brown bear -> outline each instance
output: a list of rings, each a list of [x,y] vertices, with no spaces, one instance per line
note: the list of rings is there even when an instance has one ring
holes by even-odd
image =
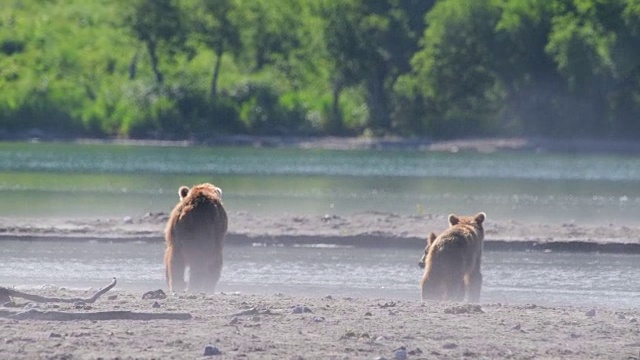
[[[228,221],[227,215],[221,200],[221,189],[209,183],[205,183],[191,187],[181,186],[178,191],[180,200],[171,213],[165,229],[166,250],[164,258],[166,278],[170,291],[185,291],[185,269],[189,267],[189,282],[186,290],[192,292],[212,292],[220,278],[223,260],[223,242],[227,231]]]
[[[449,301],[461,301],[465,299],[470,302],[479,302],[482,283],[481,263],[484,235],[483,223],[486,217],[484,211],[472,216],[458,216],[453,214],[449,215],[448,220],[450,225],[448,229],[436,237],[434,233],[429,234],[423,257],[418,264],[425,269],[421,282],[422,294],[422,300]]]

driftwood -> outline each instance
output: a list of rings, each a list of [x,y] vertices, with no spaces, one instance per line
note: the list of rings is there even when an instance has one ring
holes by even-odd
[[[224,315],[222,316],[238,317],[238,316],[259,315],[278,315],[275,313],[271,312],[271,310],[267,309],[258,309],[254,307],[252,307],[252,308],[235,313]]]
[[[40,311],[35,309],[31,309],[26,311],[22,311],[0,310],[0,317],[19,320],[34,320],[57,321],[90,320],[98,321],[99,320],[188,320],[192,318],[191,313],[150,313],[126,311],[113,311],[91,312],[79,313],[81,312]]]
[[[70,321],[75,320],[89,320],[93,321],[104,320],[187,320],[192,318],[191,313],[151,313],[127,311],[76,312],[48,311],[43,311],[35,309],[30,309],[25,311],[5,310],[0,309],[0,318],[6,318],[20,320]],[[7,288],[0,287],[0,303],[10,301],[10,297],[16,297],[39,303],[50,303],[54,302],[63,303],[94,303],[97,299],[116,285],[116,280],[115,276],[110,284],[100,289],[92,296],[88,298],[64,298],[46,297],[30,294]]]
[[[117,282],[115,276],[111,283],[103,288],[99,289],[94,295],[88,298],[65,298],[45,297],[26,293],[22,292],[12,289],[0,287],[0,299],[4,299],[6,297],[15,297],[24,299],[35,302],[42,303],[58,302],[61,303],[92,303],[96,301],[100,296],[107,292],[115,286]]]

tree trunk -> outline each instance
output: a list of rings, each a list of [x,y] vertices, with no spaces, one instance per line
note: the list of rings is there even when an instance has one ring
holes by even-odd
[[[159,69],[159,62],[156,51],[156,44],[151,41],[147,43],[147,44],[151,62],[152,68],[157,80],[158,84],[163,84],[163,75]]]
[[[374,130],[384,130],[382,131],[390,130],[391,124],[391,120],[387,100],[387,95],[384,86],[384,75],[377,71],[372,74],[372,75],[367,81],[368,100],[367,98],[369,110],[369,125]]]
[[[217,96],[217,84],[220,70],[223,52],[223,49],[221,45],[217,50],[216,53],[217,57],[216,62],[214,66],[214,68],[211,85],[211,99],[212,103],[215,103]]]
[[[343,130],[343,126],[342,115],[340,109],[339,103],[340,95],[342,91],[344,83],[341,79],[335,79],[333,85],[333,99],[329,123],[327,127],[327,131],[332,135],[339,135]]]
[[[130,62],[128,70],[129,70],[129,79],[131,80],[135,79],[137,72],[137,64],[138,60],[139,52],[137,49],[136,51]]]

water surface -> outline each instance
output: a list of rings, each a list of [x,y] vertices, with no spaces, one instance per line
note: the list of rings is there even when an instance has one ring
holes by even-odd
[[[362,297],[418,300],[420,296],[418,284],[423,272],[416,266],[421,249],[377,249],[322,247],[276,247],[226,246],[223,273],[217,291],[271,294],[280,292],[293,295]],[[483,268],[484,281],[482,301],[515,304],[533,303],[539,305],[577,305],[597,307],[636,308],[640,305],[640,255],[528,252],[489,252],[484,253]],[[114,275],[118,278],[118,288],[143,291],[164,288],[163,244],[135,243],[110,243],[31,242],[5,241],[0,248],[0,258],[5,266],[0,267],[0,284],[25,288],[47,285],[74,287],[100,287],[108,284]]]
[[[405,214],[428,213],[438,214],[487,212],[490,220],[528,220],[560,223],[569,221],[629,225],[636,224],[640,213],[640,158],[622,155],[531,153],[440,153],[405,150],[320,150],[230,147],[172,147],[38,143],[0,143],[0,216],[136,216],[146,212],[167,211],[176,203],[178,186],[209,181],[223,188],[225,205],[231,211],[247,211],[258,214],[265,213],[345,214],[372,210]]]

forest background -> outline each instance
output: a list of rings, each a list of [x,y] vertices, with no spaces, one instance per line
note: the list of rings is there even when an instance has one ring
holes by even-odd
[[[523,136],[624,139],[640,139],[640,0],[90,0],[5,0],[0,3],[0,136],[33,131],[64,137],[203,140],[227,134],[375,136],[385,135],[418,136],[436,139],[499,136]]]

